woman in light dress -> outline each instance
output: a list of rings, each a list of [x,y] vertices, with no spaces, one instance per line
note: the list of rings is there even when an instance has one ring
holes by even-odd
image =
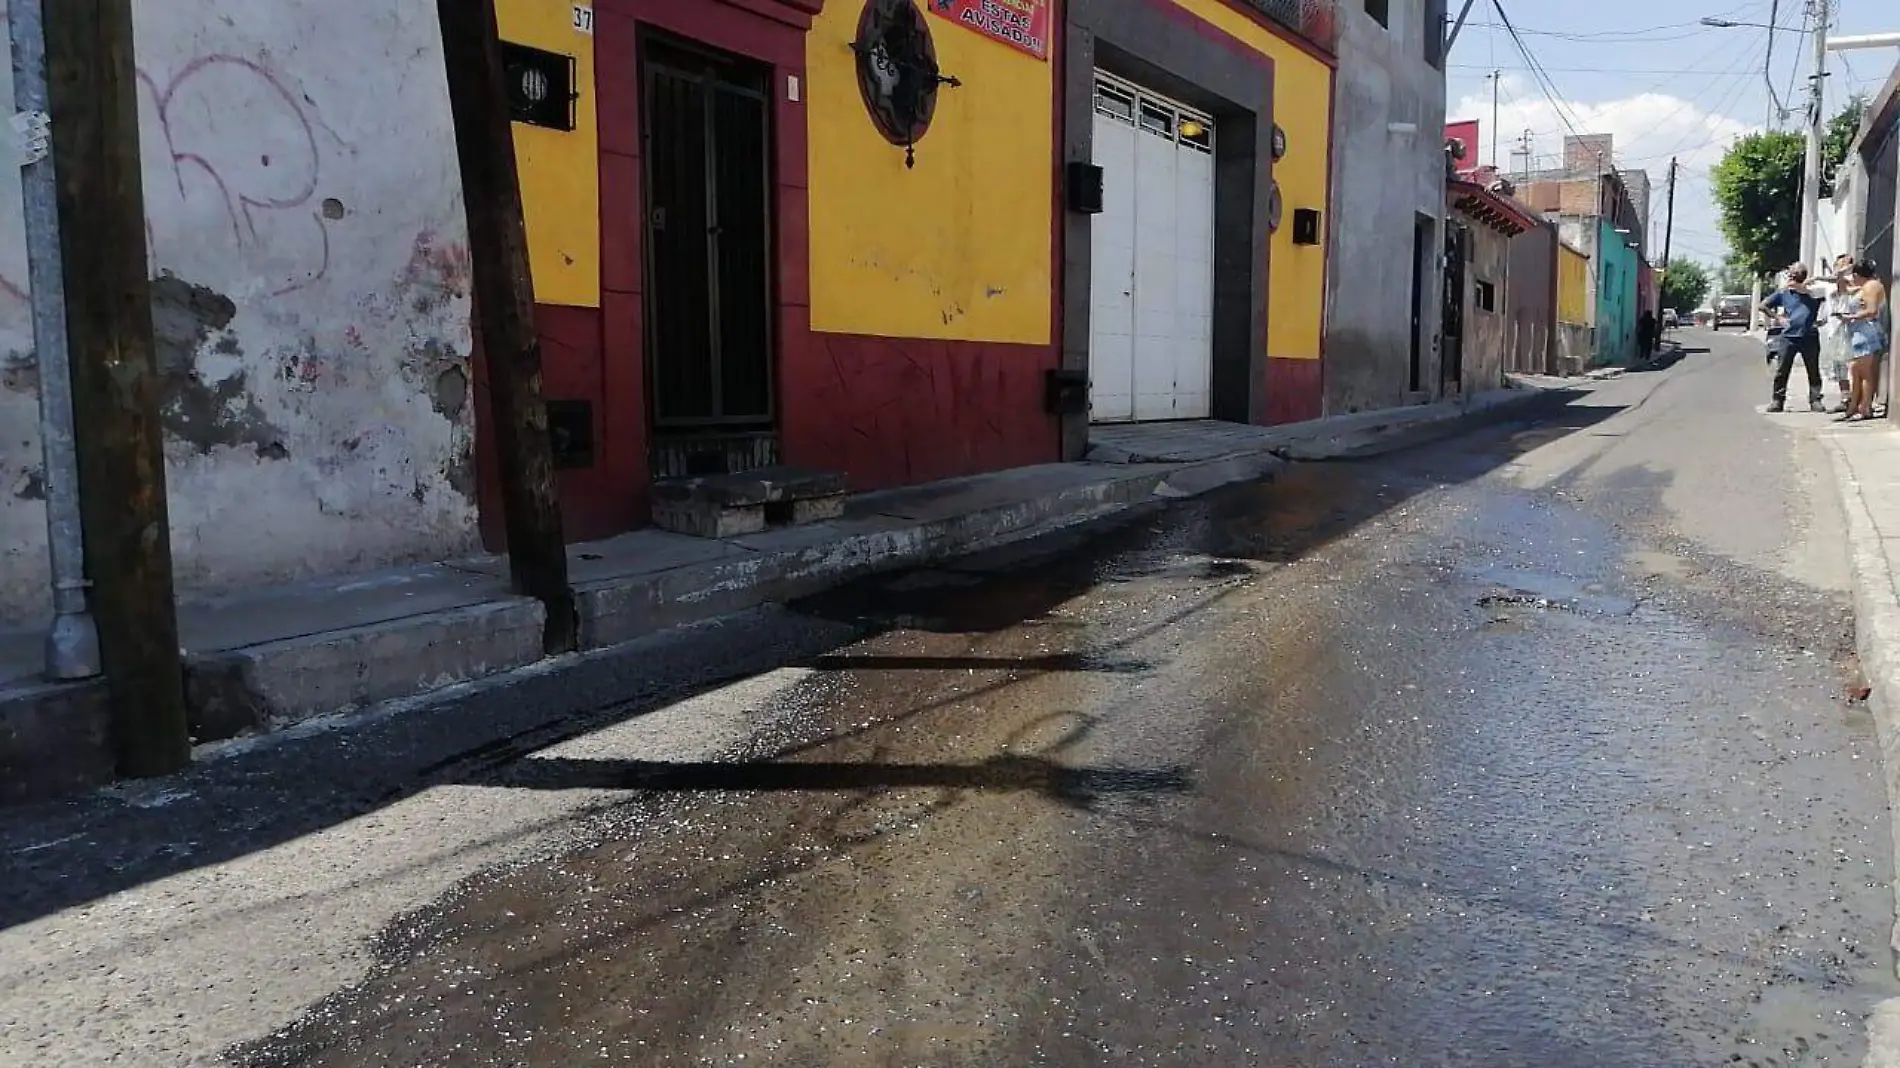
[[[1872,419],[1874,398],[1879,385],[1881,364],[1890,347],[1887,325],[1888,297],[1885,285],[1877,279],[1875,266],[1871,261],[1859,260],[1848,271],[1848,295],[1840,317],[1845,327],[1850,355],[1850,392],[1846,411],[1837,421],[1862,421]]]

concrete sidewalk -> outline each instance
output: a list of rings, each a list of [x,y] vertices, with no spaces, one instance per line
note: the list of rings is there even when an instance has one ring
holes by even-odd
[[[1900,585],[1895,584],[1900,562],[1900,428],[1885,419],[1873,424],[1834,424],[1816,432],[1829,457],[1842,502],[1853,576],[1857,652],[1883,760],[1891,810],[1900,814],[1900,662]],[[1870,1024],[1870,1040],[1875,1048],[1866,1063],[1900,1065],[1900,1006],[1883,1005]],[[1900,819],[1893,829],[1896,855],[1900,855]],[[1900,950],[1899,925],[1890,937],[1890,944]],[[1896,881],[1896,900],[1900,902],[1900,881]]]
[[[1429,405],[1264,428],[1206,421],[1097,428],[1086,462],[1044,465],[853,497],[840,520],[711,541],[649,528],[571,548],[570,567],[578,598],[583,651],[618,645],[657,631],[811,593],[865,573],[938,559],[1053,531],[1147,503],[1194,496],[1233,483],[1268,478],[1284,462],[1366,456],[1441,437],[1537,401],[1565,397],[1575,381],[1526,378],[1506,389]],[[542,605],[508,591],[504,559],[486,556],[315,580],[180,605],[179,619],[195,739],[202,744],[257,733],[526,668],[541,660]],[[38,628],[0,635],[0,803],[55,796],[108,781],[113,775],[103,688],[98,682],[51,685],[39,680]]]

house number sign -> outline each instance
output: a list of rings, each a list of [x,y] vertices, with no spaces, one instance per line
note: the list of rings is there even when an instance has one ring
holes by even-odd
[[[572,8],[572,25],[575,32],[586,35],[592,35],[594,31],[594,11],[591,5],[574,4]]]

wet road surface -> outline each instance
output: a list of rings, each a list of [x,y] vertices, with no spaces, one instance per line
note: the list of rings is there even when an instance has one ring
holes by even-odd
[[[251,1065],[1722,1065],[1859,1065],[1869,1009],[1893,995],[1892,872],[1882,776],[1869,715],[1841,699],[1852,630],[1841,591],[1799,580],[1810,521],[1783,442],[1771,477],[1749,474],[1756,434],[1777,434],[1745,407],[1762,387],[1720,344],[1664,373],[1681,379],[1620,405],[1617,392],[1395,459],[1296,467],[1274,485],[1247,486],[1105,527],[853,586],[795,606],[803,615],[865,628],[865,639],[749,682],[743,698],[757,730],[720,760],[682,761],[534,754],[470,776],[493,791],[614,790],[574,849],[480,876],[382,935],[375,974],[231,1059]],[[1685,418],[1707,440],[1682,444]]]

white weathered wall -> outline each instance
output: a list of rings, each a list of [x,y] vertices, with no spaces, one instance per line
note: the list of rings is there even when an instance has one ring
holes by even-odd
[[[180,590],[210,592],[467,551],[475,541],[465,232],[434,6],[173,0],[136,6],[144,171],[165,413],[172,538]],[[18,622],[45,610],[45,543],[33,360],[16,169],[0,169],[0,617]],[[0,102],[11,113],[11,79],[0,77]]]
[[[1445,77],[1425,59],[1425,34],[1441,30],[1426,14],[1430,4],[1391,4],[1389,26],[1382,26],[1365,13],[1363,3],[1345,3],[1335,10],[1339,29],[1332,152],[1333,244],[1328,254],[1325,405],[1329,414],[1388,407],[1419,399],[1409,393],[1415,229],[1420,213],[1441,223],[1435,245],[1442,248],[1445,183]],[[1442,307],[1442,271],[1435,269],[1427,282],[1423,334],[1435,339]],[[1422,383],[1429,394],[1439,383],[1437,350],[1421,352]],[[1393,132],[1392,124],[1412,124],[1416,132]]]

